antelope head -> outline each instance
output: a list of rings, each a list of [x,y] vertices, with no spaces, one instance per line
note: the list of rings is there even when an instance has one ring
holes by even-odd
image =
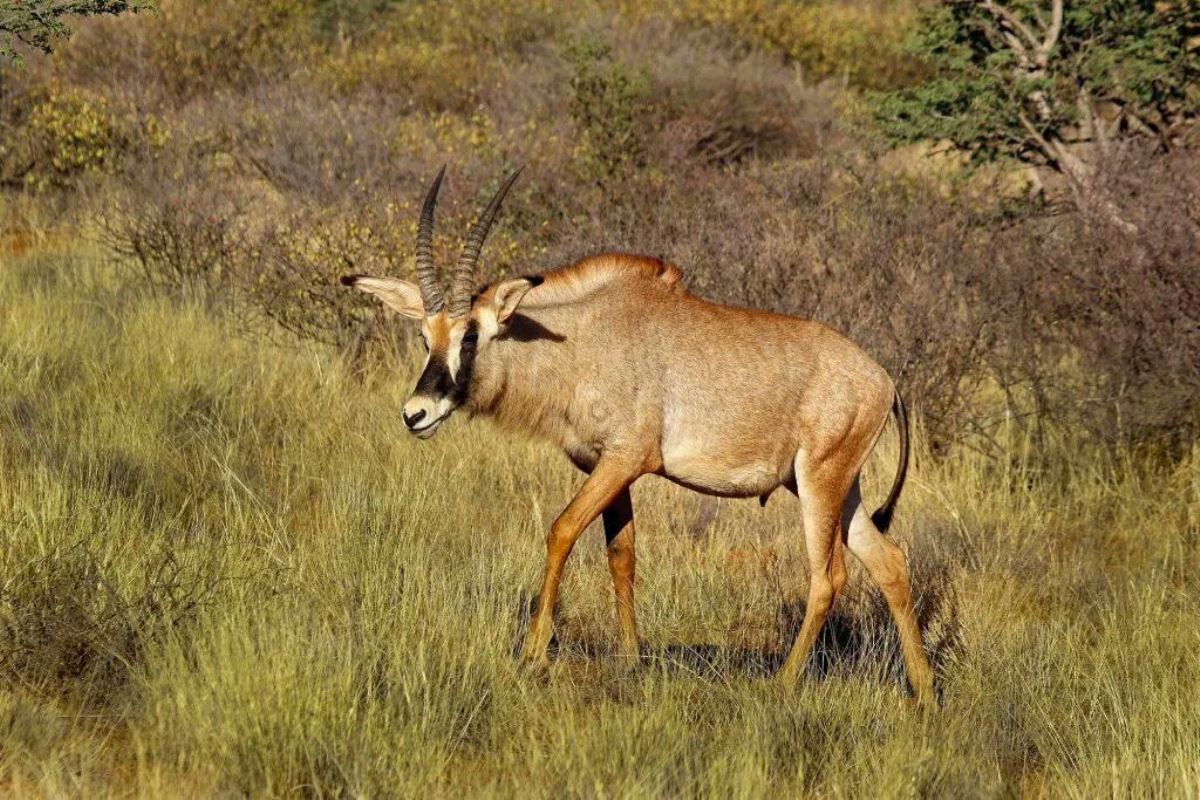
[[[492,340],[504,331],[524,296],[540,278],[519,278],[503,281],[477,296],[474,292],[477,263],[484,241],[505,197],[521,170],[516,170],[504,181],[471,230],[444,295],[433,259],[432,246],[435,208],[445,169],[444,165],[435,177],[424,202],[419,222],[416,249],[416,284],[395,277],[342,276],[341,283],[372,294],[396,312],[421,323],[420,332],[427,356],[420,376],[401,414],[408,431],[422,439],[433,437],[443,422],[468,400],[474,363]]]

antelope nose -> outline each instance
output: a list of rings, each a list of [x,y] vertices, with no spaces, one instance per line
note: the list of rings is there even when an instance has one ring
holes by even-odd
[[[425,410],[419,410],[411,415],[405,412],[402,412],[402,418],[406,426],[410,429],[414,429],[427,415]]]

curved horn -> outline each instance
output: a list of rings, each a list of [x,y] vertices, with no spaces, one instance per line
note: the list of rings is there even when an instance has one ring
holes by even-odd
[[[431,316],[440,312],[444,305],[443,294],[438,282],[437,273],[432,250],[433,241],[434,213],[441,183],[447,166],[443,165],[438,172],[424,201],[418,228],[416,252],[416,272],[424,306],[426,316]]]
[[[517,168],[505,181],[498,190],[470,232],[452,276],[450,287],[450,317],[462,317],[469,313],[476,266],[481,250],[490,228],[506,195],[524,167]]]

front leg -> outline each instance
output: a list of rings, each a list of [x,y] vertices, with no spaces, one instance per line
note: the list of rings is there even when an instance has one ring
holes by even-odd
[[[522,661],[541,667],[548,665],[546,651],[552,634],[553,612],[565,563],[575,543],[583,530],[617,499],[643,471],[633,462],[605,454],[598,462],[572,501],[553,523],[547,541],[547,563],[536,609],[521,652]]]

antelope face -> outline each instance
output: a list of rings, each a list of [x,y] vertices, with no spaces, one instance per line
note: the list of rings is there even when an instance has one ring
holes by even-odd
[[[443,313],[422,319],[421,338],[426,350],[426,357],[421,374],[402,412],[404,424],[412,434],[422,439],[431,438],[446,419],[467,399],[474,360],[478,345],[478,332],[471,318],[452,319]]]
[[[377,278],[354,275],[344,276],[340,282],[376,296],[397,313],[421,321],[421,337],[427,352],[422,372],[401,413],[407,430],[423,440],[432,437],[448,417],[469,398],[472,372],[476,357],[507,324],[520,301],[539,279],[521,278],[500,283],[473,298],[472,293],[476,264],[487,234],[503,200],[521,170],[512,173],[501,186],[471,230],[445,293],[440,285],[432,257],[433,218],[439,189],[446,167],[440,169],[425,199],[419,223],[416,252],[417,284],[396,278]]]
[[[473,368],[479,354],[484,353],[495,338],[503,333],[527,292],[542,281],[539,276],[524,277],[501,282],[478,295],[465,315],[455,317],[442,310],[426,315],[420,287],[402,279],[359,276],[344,276],[341,282],[376,296],[397,313],[421,321],[421,338],[426,350],[426,357],[420,377],[402,410],[402,420],[411,433],[421,439],[431,438],[447,418],[469,398]]]
[[[478,295],[467,317],[453,318],[444,313],[422,318],[421,337],[427,353],[422,373],[402,411],[403,421],[410,432],[422,439],[430,438],[452,413],[469,399],[473,370],[478,355],[486,352],[492,341],[506,329],[519,304],[529,290],[542,281],[539,275],[501,282]]]

